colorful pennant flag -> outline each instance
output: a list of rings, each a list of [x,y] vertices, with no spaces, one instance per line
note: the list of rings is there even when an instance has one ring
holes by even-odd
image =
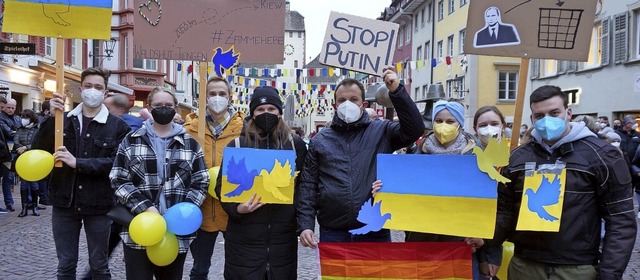
[[[454,279],[459,280],[472,279],[472,272],[471,247],[463,242],[411,242],[409,243],[319,243],[320,274],[322,280],[351,279]]]
[[[2,30],[5,33],[13,33],[58,38],[98,39],[107,40],[111,38],[111,26],[112,4],[112,0],[78,0],[56,1],[28,0],[5,0],[4,5],[5,9]]]

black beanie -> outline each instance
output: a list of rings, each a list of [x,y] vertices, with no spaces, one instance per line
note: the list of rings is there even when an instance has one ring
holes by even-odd
[[[280,114],[282,115],[283,112],[282,107],[283,106],[278,92],[275,88],[268,86],[262,86],[256,88],[253,93],[251,97],[251,101],[249,105],[250,113],[252,116],[254,110],[259,106],[265,104],[269,104],[273,105],[278,108]]]

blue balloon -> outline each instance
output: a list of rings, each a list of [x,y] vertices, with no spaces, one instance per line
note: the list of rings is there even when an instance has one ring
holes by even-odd
[[[169,208],[164,215],[167,226],[167,231],[168,231],[177,235],[188,235],[195,232],[202,225],[202,213],[199,207],[193,203],[185,202],[176,204]]]

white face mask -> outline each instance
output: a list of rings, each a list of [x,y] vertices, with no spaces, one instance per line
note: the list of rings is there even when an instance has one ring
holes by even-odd
[[[603,129],[608,125],[605,123],[599,123],[599,127],[602,129]]]
[[[22,126],[26,126],[30,124],[32,122],[28,119],[21,119]]]
[[[497,136],[497,140],[500,140],[502,127],[501,126],[497,126],[487,125],[488,126],[478,128],[478,133],[486,139],[490,137]]]
[[[90,88],[88,89],[83,89],[81,95],[83,102],[83,104],[91,108],[95,108],[99,107],[102,103],[104,99],[104,92],[101,91],[94,88]]]
[[[218,114],[224,111],[228,108],[229,102],[228,103],[228,98],[220,96],[213,96],[208,98],[207,103],[208,109],[212,111],[217,114]]]
[[[362,113],[362,111],[360,107],[354,103],[350,101],[345,101],[339,105],[337,109],[337,113],[339,118],[347,123],[352,123],[356,121],[361,117]]]
[[[611,145],[618,148],[620,147],[620,142],[612,142]]]

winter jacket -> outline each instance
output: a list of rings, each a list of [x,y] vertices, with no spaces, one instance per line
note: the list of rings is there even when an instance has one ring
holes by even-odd
[[[221,135],[215,138],[209,128],[205,129],[204,157],[208,168],[220,166],[224,149],[230,141],[240,136],[242,129],[245,116],[243,112],[237,112],[231,119],[223,131]],[[203,218],[201,229],[208,232],[221,231],[226,231],[228,216],[223,210],[219,200],[212,197],[211,195],[207,194],[206,198],[201,207]],[[199,129],[199,120],[196,113],[190,113],[186,119],[185,128],[192,137],[197,137]],[[216,178],[211,178],[211,180],[216,180]]]
[[[14,150],[21,147],[26,146],[27,150],[30,150],[32,142],[39,129],[38,124],[34,124],[34,126],[30,128],[25,127],[21,127],[17,130],[13,140],[14,142]]]
[[[55,207],[73,208],[76,214],[91,215],[104,215],[112,208],[114,201],[112,188],[108,177],[119,144],[130,130],[129,126],[122,120],[114,115],[109,114],[108,109],[103,104],[100,111],[90,123],[81,125],[82,117],[82,103],[69,112],[64,114],[63,127],[63,144],[76,159],[76,168],[72,168],[65,164],[59,168],[55,167],[50,175],[49,190],[49,199]],[[56,148],[54,144],[55,121],[52,116],[43,122],[38,133],[35,137],[31,149],[41,149],[53,153]],[[82,127],[86,127],[86,135],[80,135]],[[82,145],[83,153],[78,155],[78,149]]]
[[[9,140],[13,140],[13,139],[18,128],[21,127],[21,118],[17,115],[15,114],[10,116],[8,115],[3,111],[4,112],[0,112],[0,130],[2,133],[5,139]]]
[[[204,159],[202,149],[196,140],[185,132],[182,127],[178,127],[180,131],[167,139],[166,148],[163,152],[156,152],[157,146],[153,146],[151,138],[148,134],[148,126],[143,124],[143,127],[128,135],[122,142],[118,149],[114,164],[109,175],[117,200],[135,214],[141,213],[152,206],[163,210],[154,203],[162,184],[158,168],[158,155],[165,154],[163,158],[166,163],[167,171],[159,171],[166,177],[162,190],[167,209],[180,202],[190,202],[200,206],[204,200],[210,178]],[[179,243],[179,252],[186,253],[190,242],[196,235],[192,234],[187,236],[177,236]],[[135,249],[145,249],[131,240],[126,227],[121,234],[126,245]]]
[[[501,243],[507,238],[515,244],[515,255],[530,260],[551,265],[598,265],[599,279],[621,279],[631,255],[636,237],[636,224],[633,206],[633,193],[627,164],[617,149],[608,143],[599,139],[581,123],[571,123],[571,132],[551,147],[544,143],[535,130],[532,134],[533,139],[523,144],[512,152],[508,167],[502,169],[502,174],[512,181],[506,184],[499,184],[499,193],[496,232],[493,242]],[[540,164],[553,164],[558,160],[566,163],[566,180],[563,205],[559,232],[516,231],[516,227],[522,199],[525,176],[525,164],[529,162]],[[599,251],[601,218],[605,220],[605,234],[602,255]]]
[[[355,123],[347,124],[335,115],[330,127],[322,130],[310,141],[308,153],[304,168],[300,175],[300,190],[296,196],[295,202],[298,213],[298,233],[308,229],[315,230],[315,216],[322,227],[334,230],[348,230],[365,226],[356,220],[360,209],[364,202],[371,197],[371,185],[376,179],[376,157],[378,153],[391,153],[416,141],[424,133],[424,125],[420,113],[402,85],[397,90],[389,95],[399,118],[399,122],[379,121],[370,122],[367,115],[363,114]]]
[[[251,213],[241,214],[237,212],[238,203],[223,202],[222,206],[229,216],[225,241],[225,279],[271,279],[276,280],[297,279],[297,252],[296,217],[294,205],[288,204],[266,204]],[[306,154],[305,142],[297,136],[292,135],[292,140],[295,146],[296,158],[296,170],[301,170]],[[241,147],[247,147],[263,149],[278,149],[268,144],[267,140],[259,140],[257,146],[252,146],[254,139],[249,140],[249,146],[245,141],[245,137],[241,136],[238,142]],[[222,172],[219,173],[215,190],[217,195],[221,197]],[[280,149],[287,150],[292,150],[291,140],[287,140]],[[236,147],[236,141],[231,141],[226,147]],[[299,191],[299,182],[295,184],[294,193]]]

